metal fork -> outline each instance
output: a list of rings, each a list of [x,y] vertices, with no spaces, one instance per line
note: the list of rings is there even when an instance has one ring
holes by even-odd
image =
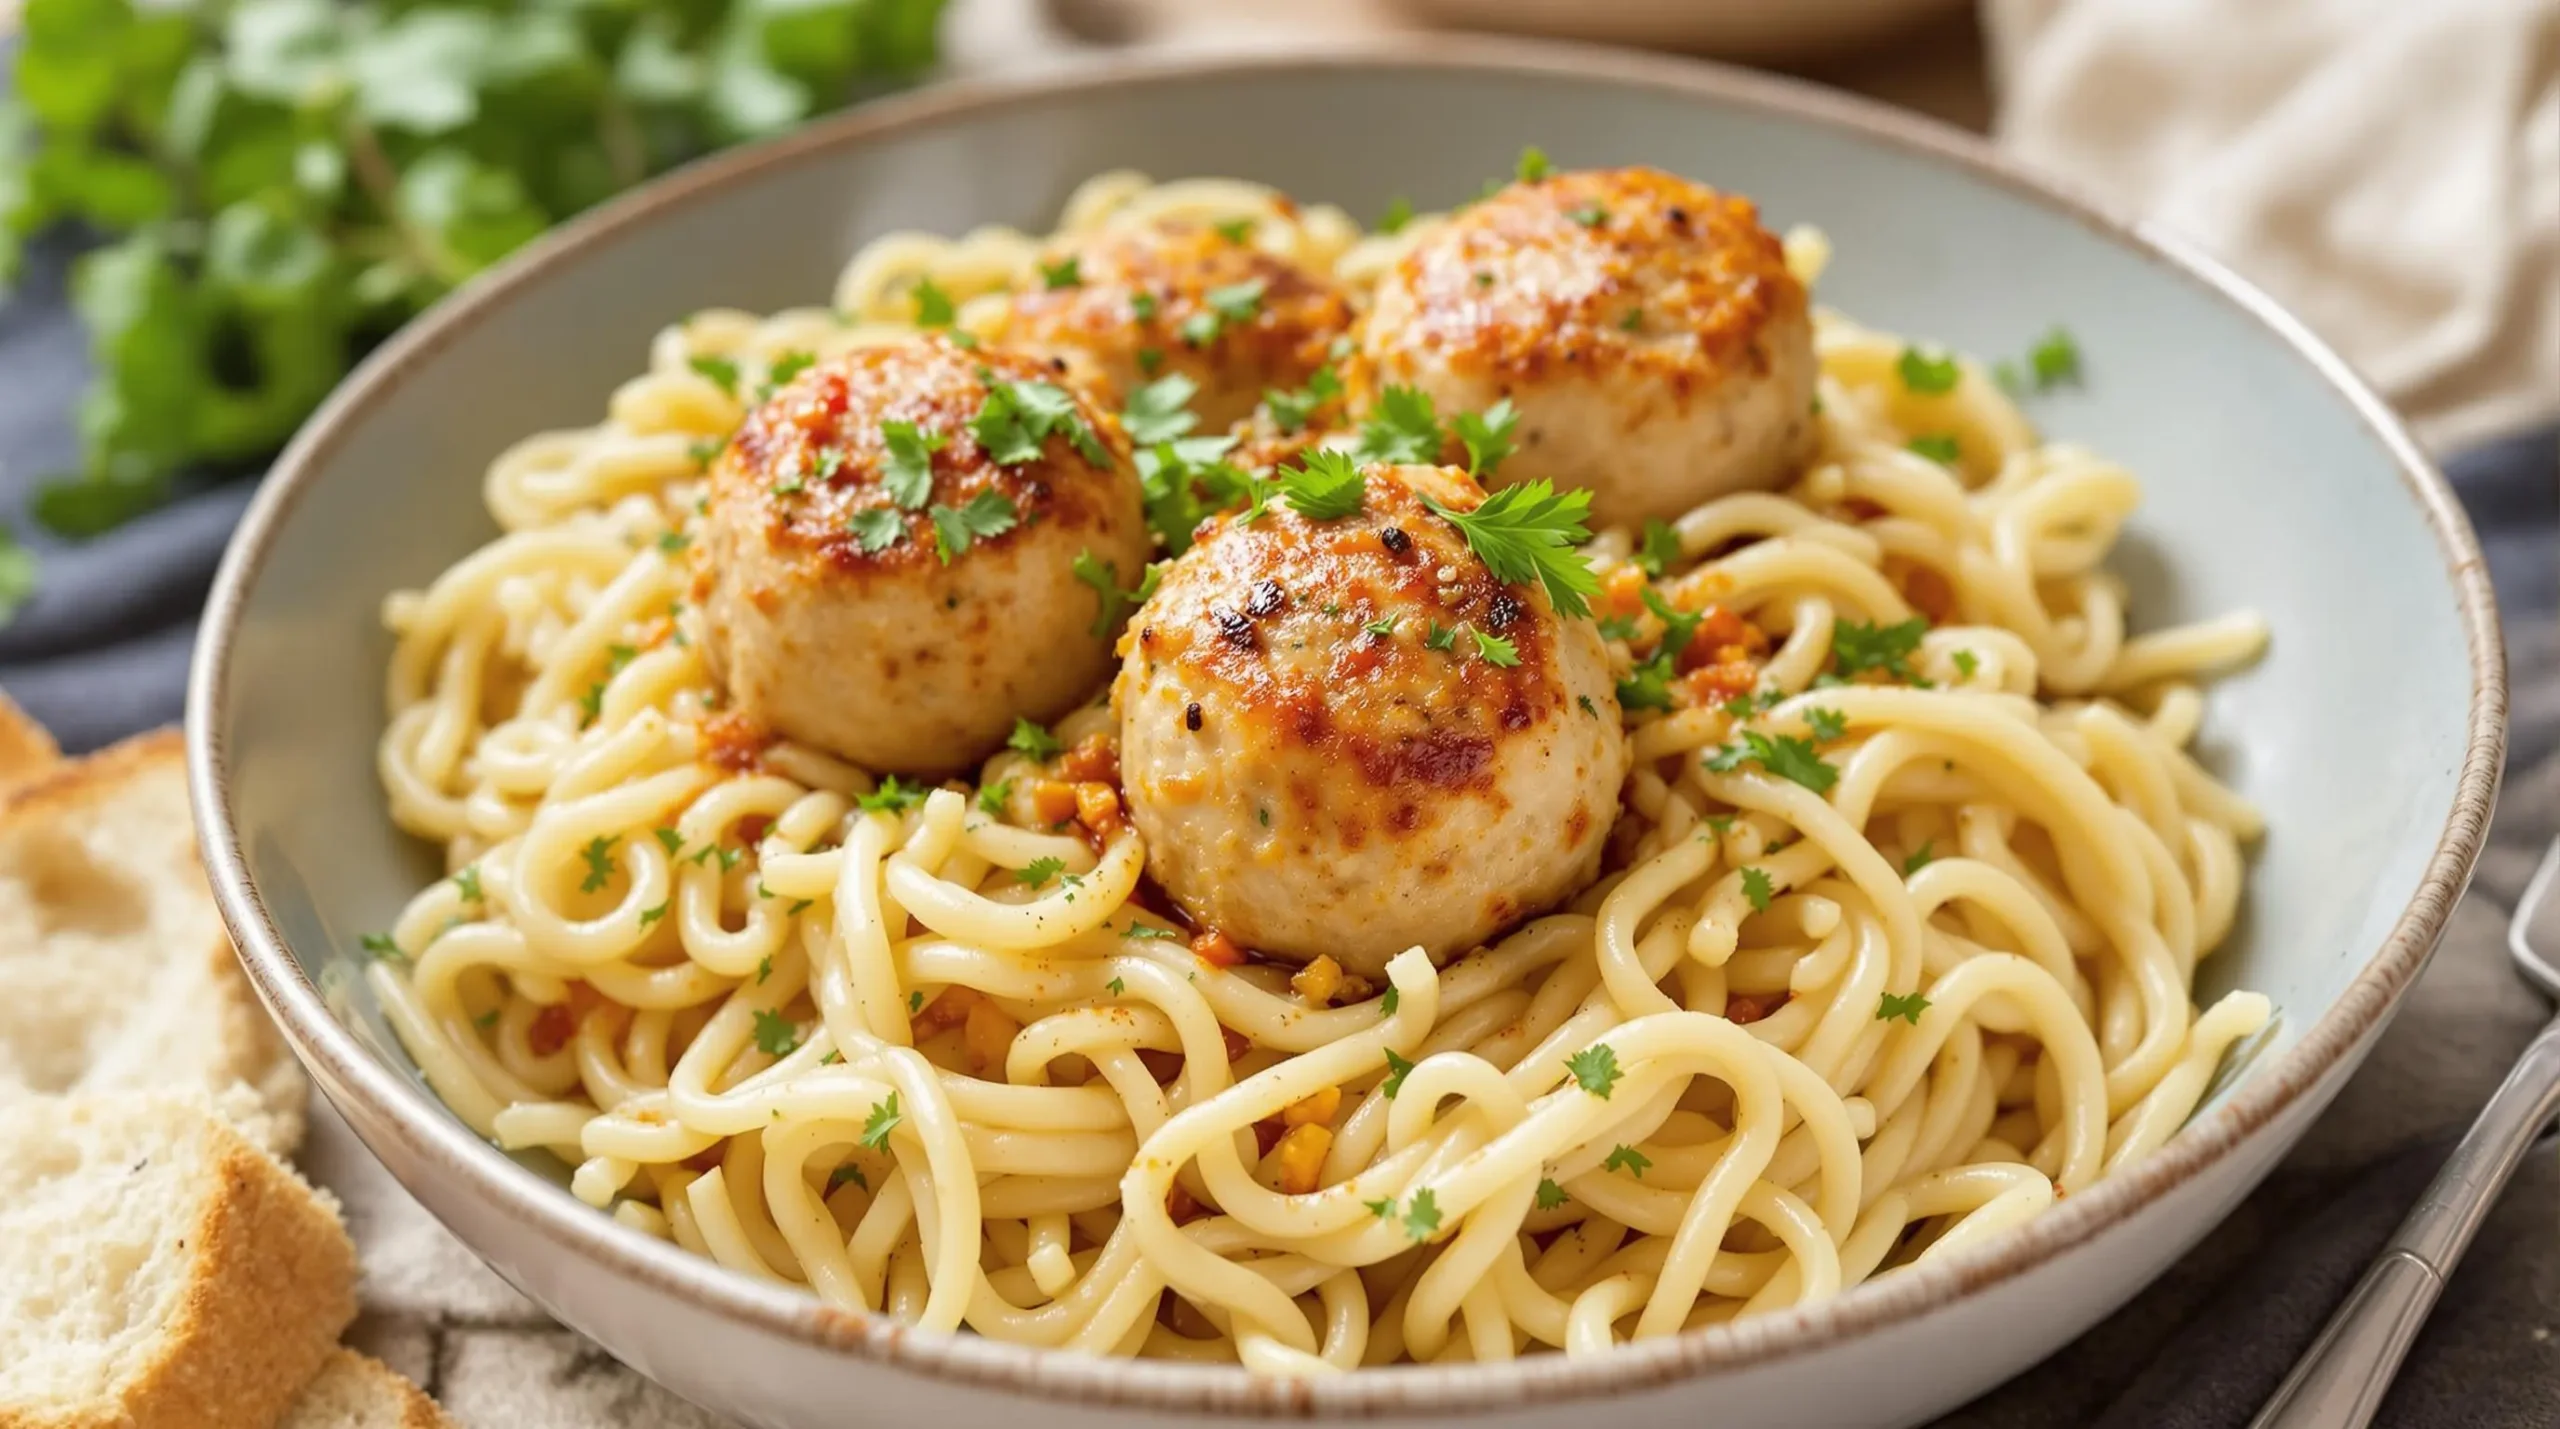
[[[2360,1429],[2371,1421],[2425,1318],[2488,1211],[2540,1133],[2560,1111],[2560,1019],[2540,1031],[2383,1251],[2256,1419],[2251,1429]],[[2511,921],[2508,942],[2511,961],[2548,999],[2560,996],[2560,843],[2556,839],[2538,867]]]

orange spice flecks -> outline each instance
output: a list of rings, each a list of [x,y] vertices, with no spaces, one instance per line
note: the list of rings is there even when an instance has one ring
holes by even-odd
[[[713,715],[702,723],[703,759],[731,772],[747,772],[759,768],[762,752],[777,742],[778,738],[742,713],[734,710]]]

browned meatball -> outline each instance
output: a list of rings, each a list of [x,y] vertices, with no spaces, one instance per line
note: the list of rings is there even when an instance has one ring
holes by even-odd
[[[1324,954],[1368,975],[1412,945],[1445,958],[1571,895],[1594,876],[1630,759],[1603,643],[1589,619],[1561,619],[1540,589],[1496,580],[1451,524],[1425,507],[1416,486],[1454,510],[1474,507],[1482,493],[1462,472],[1435,467],[1370,467],[1357,514],[1319,522],[1276,502],[1257,519],[1218,517],[1139,613],[1115,690],[1126,806],[1149,847],[1149,871],[1191,917],[1259,950],[1300,961]]]
[[[1507,397],[1518,409],[1517,452],[1500,468],[1500,482],[1537,480],[1592,490],[1595,524],[1671,518],[1731,490],[1778,485],[1809,457],[1817,433],[1811,410],[1816,367],[1807,295],[1750,202],[1649,168],[1567,173],[1510,187],[1465,210],[1414,248],[1380,284],[1362,328],[1363,386],[1408,385],[1427,393],[1443,413],[1484,409]]]
[[[1086,552],[1135,586],[1150,553],[1137,482],[1116,424],[1057,383],[1038,359],[931,339],[854,351],[808,369],[755,411],[715,462],[695,573],[709,662],[745,719],[874,769],[940,774],[962,770],[1001,743],[1018,715],[1047,721],[1089,697],[1110,669],[1110,636],[1094,634],[1098,596],[1073,570]]]

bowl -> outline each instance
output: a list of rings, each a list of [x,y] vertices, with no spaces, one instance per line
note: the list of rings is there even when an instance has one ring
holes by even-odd
[[[676,174],[561,229],[412,325],[370,359],[302,430],[258,495],[218,574],[198,649],[188,717],[193,791],[214,888],[256,987],[325,1092],[397,1179],[534,1301],[677,1393],[752,1426],[814,1429],[857,1405],[883,1419],[1099,1426],[1217,1414],[1567,1425],[1608,1397],[1612,1419],[1820,1426],[1909,1424],[1956,1405],[2048,1353],[2136,1293],[2249,1192],[2345,1081],[2434,946],[2480,846],[2501,764],[2505,699],[2500,641],[2480,554],[2454,499],[2386,409],[2337,358],[2262,296],[2167,237],[2101,216],[1955,133],[1805,87],[1694,64],[1545,45],[1442,39],[1425,48],[1188,60],[1126,59],[1019,83],[953,85],[886,102]],[[887,229],[1047,223],[1074,182],[1102,168],[1247,176],[1372,215],[1400,194],[1427,205],[1461,201],[1532,142],[1566,165],[1650,162],[1758,197],[1774,224],[1821,223],[1838,244],[1821,296],[1864,321],[1988,354],[2022,351],[2058,320],[2079,335],[2088,379],[2037,408],[2046,428],[2121,458],[2149,487],[2118,554],[2141,626],[2254,606],[2274,628],[2272,653],[2211,690],[2204,757],[2269,815],[2239,931],[2207,966],[2200,998],[2245,985],[2272,997],[2279,1020],[2164,1150],[1994,1241],[1811,1305],[1587,1358],[1369,1371],[1319,1383],[1257,1378],[1229,1369],[1069,1357],[842,1313],[631,1231],[571,1198],[556,1164],[502,1155],[447,1113],[396,1049],[350,960],[437,865],[391,827],[373,769],[388,645],[379,607],[495,534],[478,498],[484,464],[522,433],[590,421],[661,323],[714,303],[763,309],[820,298],[847,252]]]

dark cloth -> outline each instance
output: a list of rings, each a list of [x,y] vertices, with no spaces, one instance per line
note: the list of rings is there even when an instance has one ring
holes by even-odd
[[[2369,1063],[2297,1154],[2206,1242],[2133,1303],[2043,1364],[1947,1419],[1946,1425],[2207,1429],[2243,1425],[2310,1341],[2547,1012],[2502,960],[2505,916],[2542,846],[2560,827],[2560,637],[2560,433],[2544,432],[2458,454],[2448,468],[2482,535],[2508,627],[2517,710],[2506,796],[2477,882],[2437,958]],[[38,594],[0,636],[0,684],[71,749],[84,750],[178,717],[198,611],[224,542],[251,490],[239,482],[205,489],[103,538],[72,548],[20,527],[44,562]],[[2461,1428],[2560,1424],[2560,1239],[2550,1224],[2560,1189],[2560,1158],[2539,1152],[2506,1195],[2422,1335],[2383,1414],[2386,1425]],[[72,465],[76,452],[70,414],[84,377],[82,338],[60,298],[63,253],[39,251],[20,295],[0,310],[0,509],[17,512],[38,479]]]

